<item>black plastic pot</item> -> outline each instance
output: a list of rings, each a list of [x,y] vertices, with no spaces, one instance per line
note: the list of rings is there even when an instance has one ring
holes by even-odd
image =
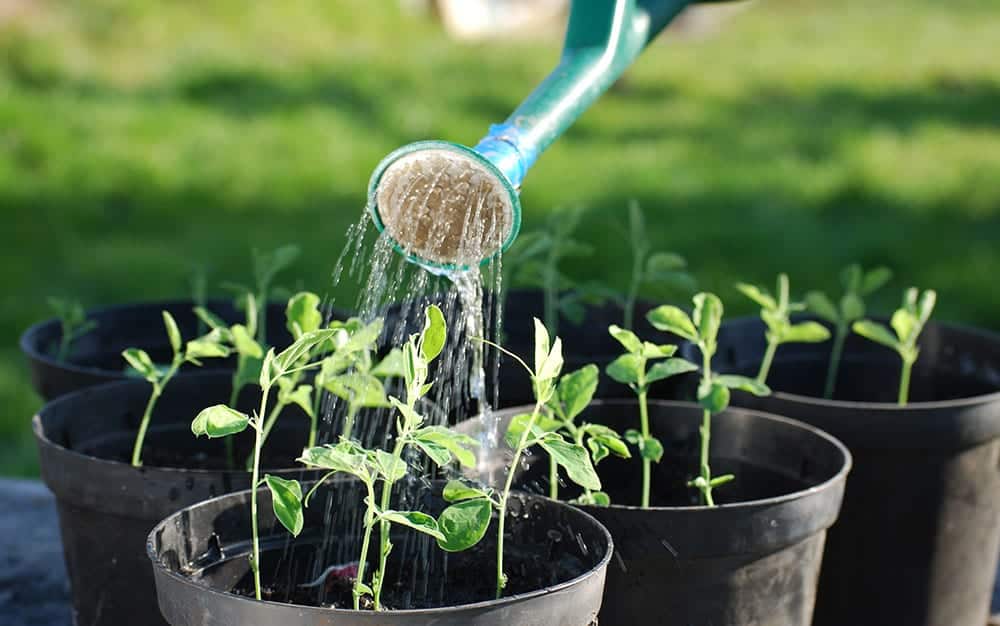
[[[596,398],[629,398],[633,394],[628,387],[603,376],[604,368],[625,351],[608,332],[609,325],[623,326],[623,310],[612,301],[599,305],[584,304],[585,317],[582,323],[576,324],[561,315],[557,335],[562,338],[565,363],[563,371],[568,373],[591,363],[596,364],[602,372]],[[534,334],[533,317],[544,321],[544,293],[536,289],[516,289],[509,292],[503,312],[504,347],[522,357],[531,357],[534,349]],[[508,367],[501,367],[499,374],[499,408],[531,404],[534,400],[531,384],[526,372],[511,362]],[[635,311],[634,330],[641,338],[659,343],[681,344],[681,339],[653,328],[646,320],[646,314],[657,305],[647,301],[637,301]],[[662,399],[677,399],[680,390],[690,386],[689,376],[680,376],[651,386],[650,397]]]
[[[911,381],[911,405],[895,406],[900,364],[894,352],[856,336],[848,338],[834,400],[821,400],[830,344],[790,344],[779,347],[768,383],[777,392],[767,399],[734,393],[734,403],[799,419],[834,435],[848,446],[855,459],[840,520],[830,533],[814,622],[819,626],[906,624],[910,626],[979,626],[987,621],[1000,541],[1000,336],[981,331],[942,324],[929,324],[920,339],[921,353]],[[755,373],[765,348],[763,326],[757,319],[742,319],[723,324],[715,367],[722,372]]]
[[[807,626],[811,623],[826,531],[837,518],[852,457],[843,445],[817,429],[783,418],[740,409],[730,409],[713,417],[711,448],[713,474],[735,473],[736,480],[717,489],[715,509],[698,505],[698,493],[685,485],[698,471],[700,408],[690,403],[651,401],[649,405],[651,434],[661,440],[666,450],[662,462],[653,465],[651,509],[640,509],[641,467],[637,459],[606,458],[596,467],[613,505],[609,507],[581,507],[610,529],[616,550],[609,572],[600,619],[601,625],[657,624],[667,626]],[[636,426],[639,410],[636,401],[598,401],[588,408],[578,421],[604,424],[620,432]],[[522,488],[548,493],[548,460],[539,452],[517,480]],[[526,410],[526,406],[498,413],[501,433],[511,417]],[[580,494],[572,485],[560,485],[560,498],[568,499]],[[479,420],[470,420],[458,428],[473,434],[481,428]],[[505,455],[497,455],[497,463],[505,463]]]
[[[290,603],[290,598],[274,595],[274,580],[292,589],[320,574],[330,565],[356,556],[362,489],[354,482],[322,486],[306,513],[305,530],[295,541],[275,521],[266,490],[259,494],[263,582],[273,599],[260,602],[253,599],[249,565],[249,491],[217,498],[180,511],[159,524],[149,536],[148,552],[154,567],[160,606],[171,626],[230,626],[238,623],[259,626],[396,626],[588,626],[595,623],[612,548],[611,537],[596,520],[572,507],[520,493],[511,497],[505,563],[515,595],[492,600],[495,542],[495,530],[491,530],[480,544],[465,552],[446,554],[433,545],[433,540],[409,531],[394,534],[384,601],[399,609],[376,613]],[[518,589],[520,571],[542,572],[552,582],[542,588]],[[350,577],[339,579],[349,599]],[[435,506],[425,501],[424,509],[436,514]],[[339,513],[327,518],[330,508]]]
[[[126,381],[88,388],[52,401],[32,420],[40,455],[42,478],[56,497],[65,559],[72,588],[75,624],[91,626],[152,625],[164,624],[157,609],[152,571],[144,551],[147,535],[155,524],[184,506],[250,486],[249,472],[218,469],[185,469],[184,464],[224,467],[224,443],[220,440],[194,439],[189,423],[202,407],[229,401],[230,375],[222,372],[179,377],[170,383],[158,405],[144,445],[144,467],[134,468],[128,463],[138,423],[149,395],[149,385],[143,381]],[[309,419],[291,408],[269,437],[265,464],[270,467],[292,467],[308,436]],[[246,459],[252,446],[252,436],[245,433],[236,442],[237,459]],[[260,400],[250,389],[242,397],[241,407],[248,410]],[[178,467],[155,467],[163,452],[169,452]],[[299,469],[279,473],[301,475]]]
[[[199,331],[199,322],[191,309],[196,305],[190,300],[132,303],[88,311],[87,318],[97,322],[97,327],[77,340],[67,361],[61,362],[54,357],[61,337],[60,320],[50,319],[36,324],[27,329],[20,338],[20,348],[29,360],[33,386],[46,401],[86,387],[125,379],[125,364],[120,352],[127,348],[136,347],[146,350],[156,362],[169,362],[171,350],[163,324],[162,311],[167,309],[174,317],[184,338],[194,338]],[[267,314],[267,336],[270,344],[281,347],[291,343],[291,337],[285,326],[285,303],[270,303]],[[210,310],[229,323],[244,321],[246,315],[227,300],[212,300],[207,303]],[[235,359],[206,359],[201,368],[190,366],[183,368],[179,374],[234,368]],[[344,314],[336,312],[335,318]]]

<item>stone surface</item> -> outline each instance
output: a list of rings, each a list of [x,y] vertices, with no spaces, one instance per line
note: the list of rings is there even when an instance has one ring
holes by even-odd
[[[69,587],[65,572],[54,499],[42,483],[35,481],[0,479],[0,569],[0,613],[6,626],[72,626]],[[1000,576],[998,574],[993,597],[993,611],[998,614],[988,626],[1000,626]]]
[[[65,571],[54,500],[44,485],[36,481],[0,479],[0,565],[0,621],[9,626],[71,626],[71,617],[69,587]]]

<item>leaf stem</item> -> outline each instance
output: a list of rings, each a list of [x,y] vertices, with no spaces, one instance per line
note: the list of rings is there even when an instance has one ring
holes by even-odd
[[[642,454],[642,493],[641,508],[649,508],[650,501],[651,479],[651,460]],[[650,436],[649,429],[649,425],[647,395],[647,391],[643,390],[638,396],[640,415],[640,425],[643,442],[647,442]],[[641,385],[645,381],[639,381]]]
[[[703,418],[700,430],[701,438],[700,467],[700,475],[704,483],[701,487],[702,496],[706,505],[713,508],[715,505],[712,494],[711,477],[711,472],[709,462],[709,457],[711,421],[711,412],[707,409],[703,411]]]
[[[549,481],[550,485],[549,492],[549,497],[554,500],[558,500],[558,466],[554,459],[550,456],[549,461]]]
[[[765,385],[778,345],[778,340],[768,337],[768,345],[765,354],[761,363],[760,369],[756,378],[757,382]]]
[[[262,431],[263,427],[260,421],[261,416],[266,414],[267,401],[270,390],[270,385],[264,385],[261,390],[262,395],[260,409],[255,419],[251,421],[255,432],[255,440],[252,473],[251,506],[252,546],[253,553],[251,563],[251,567],[254,576],[255,596],[258,601],[262,599],[260,575],[260,556],[257,500],[261,451],[263,443]]]
[[[142,463],[141,457],[142,449],[154,408],[165,387],[178,370],[183,360],[183,356],[175,355],[170,367],[164,376],[156,382],[152,383],[152,388],[151,393],[143,414],[133,448],[131,463],[133,467],[140,467]]]
[[[503,491],[500,495],[498,510],[498,528],[496,570],[496,598],[499,599],[506,584],[506,577],[503,571],[503,557],[505,522],[508,501],[514,477],[525,445],[541,410],[542,402],[536,401],[532,414],[522,433],[507,475]]]
[[[355,403],[348,400],[348,410],[345,419],[342,431],[342,439],[350,439],[353,429],[356,416],[358,412],[359,408]]]
[[[900,385],[898,397],[898,406],[904,406],[907,404],[911,377],[911,373],[914,361],[909,359],[903,358]]]
[[[389,535],[391,526],[389,521],[382,519],[380,523],[380,548],[379,565],[373,581],[374,607],[376,611],[382,610],[380,598],[386,569],[388,555],[391,548]],[[402,462],[402,454],[409,437],[410,425],[404,421],[402,429],[398,435],[392,453],[396,463]],[[381,496],[380,511],[385,511],[389,509],[391,504],[392,489],[396,481],[391,480],[387,476],[383,481],[383,488]]]
[[[824,398],[832,400],[835,389],[843,348],[846,340],[848,328],[845,322],[838,322],[836,329],[830,356],[826,380],[824,390]]]
[[[354,610],[360,610],[360,599],[363,593],[360,587],[363,585],[364,574],[367,563],[368,554],[372,531],[375,521],[374,517],[375,507],[375,496],[373,484],[369,481],[365,481],[368,493],[368,497],[366,501],[368,505],[366,510],[364,523],[365,529],[362,541],[361,551],[359,557],[357,572],[353,592]]]

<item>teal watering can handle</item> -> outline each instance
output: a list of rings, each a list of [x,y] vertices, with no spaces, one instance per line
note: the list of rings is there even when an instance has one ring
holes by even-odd
[[[514,187],[519,188],[526,173],[541,153],[567,129],[591,104],[615,82],[646,46],[678,14],[691,2],[687,0],[572,0],[565,43],[560,63],[503,123],[491,126],[488,134],[473,148],[500,169]]]

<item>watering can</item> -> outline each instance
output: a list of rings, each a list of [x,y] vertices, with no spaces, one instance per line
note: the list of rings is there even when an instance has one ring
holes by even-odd
[[[689,4],[691,0],[572,0],[564,47],[559,64],[503,123],[492,125],[487,135],[472,148],[442,140],[413,142],[394,151],[381,161],[370,179],[367,204],[378,229],[386,233],[399,253],[433,271],[463,270],[484,263],[511,245],[519,232],[521,216],[519,192],[524,176],[537,159],[597,98],[611,86],[663,28]]]

